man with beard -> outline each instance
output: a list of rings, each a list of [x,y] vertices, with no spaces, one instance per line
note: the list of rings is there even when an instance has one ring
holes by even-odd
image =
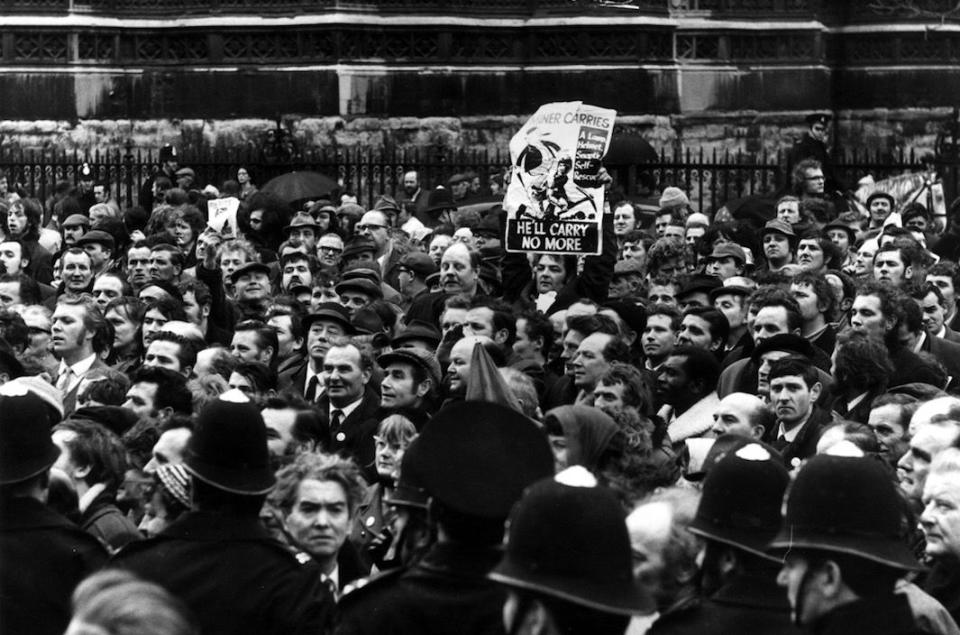
[[[415,216],[426,224],[427,216],[427,208],[429,204],[429,199],[428,192],[424,191],[421,186],[419,175],[416,171],[409,171],[404,174],[403,179],[403,189],[398,198],[398,204],[404,207],[408,213]]]
[[[668,432],[674,445],[681,444],[686,438],[702,436],[712,428],[712,414],[719,402],[716,391],[717,380],[720,373],[720,366],[715,356],[707,350],[690,346],[677,346],[666,359],[658,373],[656,389],[659,403],[663,404],[660,415],[668,424]]]
[[[60,358],[60,366],[54,383],[63,396],[64,412],[68,416],[75,408],[77,391],[83,378],[92,370],[106,367],[98,354],[111,346],[113,338],[112,328],[104,318],[93,300],[80,297],[65,296],[60,298],[52,317],[52,332],[51,343],[54,354]]]
[[[302,244],[306,246],[306,251],[311,254],[315,252],[319,230],[319,226],[310,215],[304,212],[298,212],[284,229],[287,236],[288,240],[299,240]]]
[[[312,287],[313,283],[313,276],[316,266],[316,260],[299,251],[295,251],[286,255],[281,258],[280,267],[282,275],[281,280],[281,292],[290,294],[295,287],[300,286]]]
[[[378,364],[385,372],[380,386],[381,400],[381,415],[377,417],[382,420],[386,413],[397,413],[402,414],[412,421],[419,430],[425,425],[434,412],[435,398],[441,385],[442,377],[440,366],[432,352],[418,348],[401,348],[382,355],[376,360]]]

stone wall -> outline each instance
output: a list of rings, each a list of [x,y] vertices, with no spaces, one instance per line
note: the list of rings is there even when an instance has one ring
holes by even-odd
[[[223,120],[171,119],[157,120],[0,121],[0,149],[60,149],[81,154],[123,147],[128,140],[144,152],[170,142],[186,150],[256,147],[265,132],[277,125],[269,119],[229,119]],[[411,150],[415,148],[481,150],[492,153],[507,151],[509,139],[527,118],[526,114],[509,116],[452,117],[417,118],[413,117],[383,118],[362,117],[284,118],[282,122],[301,148],[325,147]],[[803,120],[807,112],[761,112],[741,111],[669,115],[624,116],[618,119],[618,131],[643,137],[657,150],[670,154],[683,147],[709,155],[713,152],[773,153],[789,149],[805,128]],[[837,111],[834,134],[840,148],[892,154],[900,151],[933,152],[937,136],[951,119],[951,108],[883,109]]]

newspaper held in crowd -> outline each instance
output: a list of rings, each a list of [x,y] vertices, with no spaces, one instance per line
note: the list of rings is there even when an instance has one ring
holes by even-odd
[[[239,208],[240,201],[234,197],[229,197],[209,200],[207,203],[208,211],[208,225],[216,231],[225,239],[233,238],[238,235],[237,213]]]
[[[598,178],[611,138],[617,111],[588,105],[578,101],[552,103],[541,106],[512,139],[510,145],[513,174],[503,203],[507,212],[506,251],[580,255],[600,254],[601,250],[601,223],[604,210],[604,189]]]

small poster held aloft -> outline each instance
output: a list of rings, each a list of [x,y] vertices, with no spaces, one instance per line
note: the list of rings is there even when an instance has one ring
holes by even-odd
[[[207,202],[208,212],[208,225],[219,233],[223,239],[227,239],[236,238],[238,234],[237,213],[239,208],[240,200],[234,197],[227,197],[225,198],[212,199]]]
[[[616,110],[599,108],[578,102],[561,102],[542,105],[511,140],[510,146],[513,169],[512,178],[504,200],[504,207],[507,213],[506,250],[512,252],[532,252],[571,255],[595,255],[601,252],[601,224],[604,208],[604,188],[598,179],[603,159],[609,146],[616,115]]]

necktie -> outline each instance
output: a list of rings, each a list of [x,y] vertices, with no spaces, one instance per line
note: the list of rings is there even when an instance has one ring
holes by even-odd
[[[331,420],[330,425],[331,433],[337,442],[343,442],[345,439],[345,435],[340,428],[342,422],[343,414],[342,410],[336,409],[331,412]]]
[[[776,440],[774,444],[774,448],[778,450],[782,450],[787,447],[789,443],[784,435],[779,435]]]
[[[335,601],[339,598],[339,591],[336,584],[331,577],[325,576],[324,577],[323,581],[328,590],[331,594]]]
[[[310,402],[314,402],[316,400],[316,396],[319,383],[319,378],[316,374],[309,379],[307,390],[305,394],[305,399]]]
[[[71,368],[68,366],[58,379],[56,388],[57,387],[65,396],[69,389],[73,372]]]

